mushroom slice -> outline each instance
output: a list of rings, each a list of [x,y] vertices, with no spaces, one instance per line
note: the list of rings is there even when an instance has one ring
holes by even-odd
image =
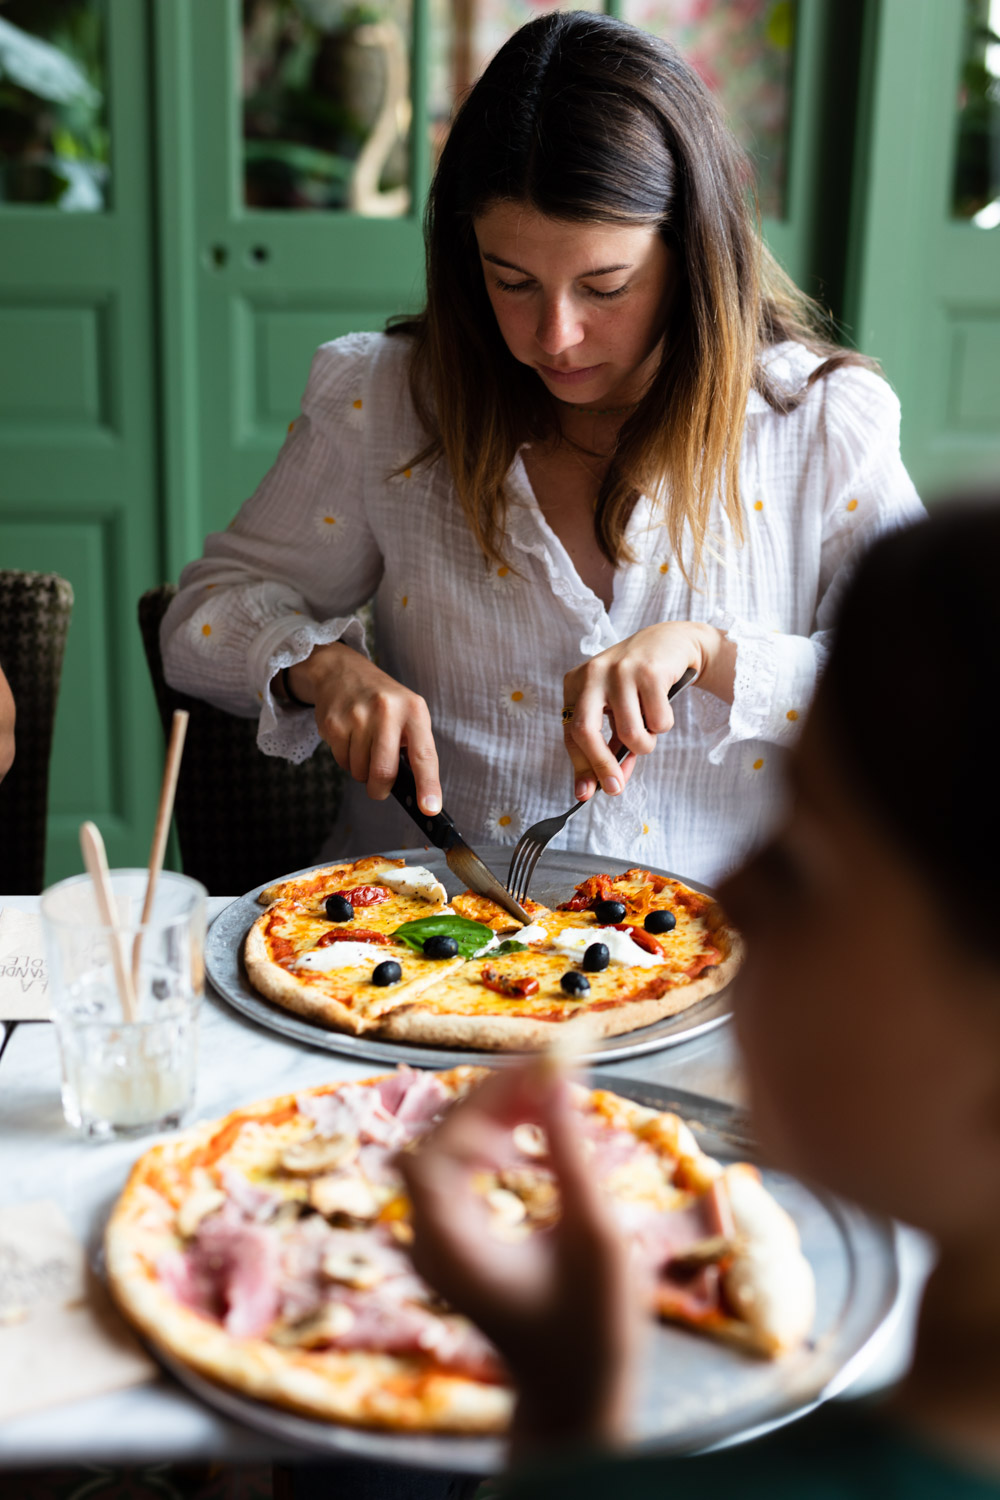
[[[524,1155],[534,1158],[541,1158],[548,1155],[548,1144],[546,1135],[543,1129],[536,1124],[529,1122],[522,1122],[513,1128],[512,1136],[515,1147]]]
[[[740,1241],[725,1235],[714,1235],[691,1244],[670,1257],[668,1263],[669,1268],[689,1269],[694,1270],[706,1265],[718,1262],[737,1253],[740,1247]]]
[[[273,1330],[269,1336],[269,1341],[283,1347],[296,1347],[309,1349],[323,1346],[341,1337],[349,1331],[355,1322],[355,1316],[350,1307],[341,1302],[331,1302],[313,1316],[293,1325],[283,1325]]]
[[[530,1168],[509,1168],[500,1173],[501,1186],[517,1196],[523,1205],[528,1218],[533,1221],[552,1220],[557,1216],[559,1209],[559,1198],[557,1186],[552,1178]]]
[[[226,1201],[225,1193],[206,1180],[195,1187],[185,1198],[178,1211],[176,1220],[178,1232],[185,1239],[190,1239],[195,1235],[203,1219],[220,1209]]]
[[[321,1263],[323,1273],[331,1280],[351,1287],[358,1290],[366,1290],[380,1283],[385,1277],[385,1271],[362,1250],[347,1250],[337,1249],[326,1252]]]
[[[347,1165],[354,1160],[358,1153],[358,1143],[356,1139],[346,1135],[325,1136],[313,1135],[286,1148],[280,1158],[281,1166],[293,1176],[313,1176],[334,1171]]]
[[[486,1193],[486,1202],[492,1214],[508,1225],[520,1224],[526,1217],[525,1205],[517,1194],[503,1187],[498,1187]]]
[[[360,1175],[345,1173],[314,1178],[309,1187],[309,1204],[326,1218],[342,1217],[369,1223],[378,1216],[379,1204],[371,1188]]]

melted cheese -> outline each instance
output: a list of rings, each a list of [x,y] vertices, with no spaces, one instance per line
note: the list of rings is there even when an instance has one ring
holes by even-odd
[[[319,972],[330,972],[338,968],[361,967],[369,963],[374,966],[391,956],[381,945],[359,941],[337,941],[324,948],[317,948],[303,954],[297,961],[294,967]]]

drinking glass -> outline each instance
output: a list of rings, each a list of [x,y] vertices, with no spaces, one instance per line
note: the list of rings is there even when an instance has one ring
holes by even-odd
[[[68,1123],[90,1138],[107,1139],[175,1127],[195,1102],[198,1014],[204,982],[205,888],[196,881],[173,872],[160,873],[150,918],[140,923],[149,872],[144,869],[111,870],[111,889],[120,927],[116,933],[101,920],[91,877],[82,874],[62,881],[42,893],[41,911],[49,978],[49,992],[60,1054],[63,1110]],[[113,945],[118,943],[123,965],[134,976],[135,1018],[127,1018],[116,981]]]

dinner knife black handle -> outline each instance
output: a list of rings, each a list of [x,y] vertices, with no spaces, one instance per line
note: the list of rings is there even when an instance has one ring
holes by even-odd
[[[425,815],[418,806],[415,780],[405,749],[400,749],[398,775],[390,792],[434,846],[446,851],[462,840],[456,825],[444,810],[434,815]]]

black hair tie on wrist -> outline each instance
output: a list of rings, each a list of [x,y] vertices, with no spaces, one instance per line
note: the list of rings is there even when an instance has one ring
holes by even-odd
[[[305,702],[294,693],[290,683],[290,667],[286,666],[280,670],[280,676],[285,696],[289,703],[295,706],[303,708],[314,709],[315,705]]]

